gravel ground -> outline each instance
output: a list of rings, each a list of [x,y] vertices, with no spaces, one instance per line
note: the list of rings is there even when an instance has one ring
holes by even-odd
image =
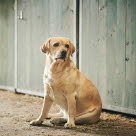
[[[98,123],[90,125],[77,125],[76,128],[72,129],[66,129],[61,125],[53,126],[49,126],[49,121],[44,121],[43,125],[37,126],[31,126],[29,125],[29,121],[36,118],[40,113],[42,105],[42,98],[26,95],[18,94],[12,93],[14,92],[4,91],[0,90],[0,136],[136,136],[136,117],[134,117],[127,115],[120,114],[109,112],[102,112],[100,121]],[[54,105],[51,110],[50,112],[55,112],[58,108]]]

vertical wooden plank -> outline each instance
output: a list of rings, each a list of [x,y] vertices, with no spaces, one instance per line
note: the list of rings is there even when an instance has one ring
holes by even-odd
[[[6,85],[6,87],[12,87],[14,90],[14,0],[4,0],[6,1],[0,0],[0,85],[3,89]]]
[[[106,47],[107,45],[106,50],[106,62],[107,78],[106,76],[107,82],[107,87],[106,94],[107,92],[106,99],[106,103],[111,104],[109,105],[114,105],[116,101],[115,98],[116,100],[115,93],[117,88],[115,87],[116,85],[116,72],[115,74],[116,67],[116,63],[118,59],[119,58],[116,58],[117,53],[116,52],[117,48],[116,41],[116,36],[117,32],[112,33],[113,29],[116,28],[117,22],[117,0],[111,1],[113,0],[108,0],[107,3],[107,32]]]
[[[82,60],[83,62],[82,57],[83,55],[82,54],[83,42],[82,44],[83,38],[83,32],[82,28],[83,24],[82,19],[83,21],[83,11],[84,13],[83,8],[83,0],[78,1],[80,2],[79,9],[79,14],[80,12],[79,17],[79,70],[83,71],[82,70]]]
[[[107,0],[99,0],[99,7],[98,12],[99,10],[98,25],[99,29],[97,41],[98,46],[97,55],[97,74],[98,72],[97,77],[97,87],[101,95],[103,104],[106,103],[106,96],[107,96],[106,92],[107,88],[106,77],[106,47],[107,31]]]
[[[18,0],[15,0],[14,3],[14,15],[15,13],[14,18],[14,28],[15,26],[14,31],[14,81],[15,93],[17,89],[17,83],[18,82],[17,79],[18,81],[17,76],[18,71],[16,70],[18,70],[17,66],[18,54],[17,53],[18,49],[17,42],[17,21],[18,17],[17,12],[17,4]]]
[[[18,74],[17,72],[18,80],[17,89],[19,92],[23,90],[24,93],[28,93],[27,90],[30,90],[32,94],[42,93],[43,91],[43,84],[42,77],[44,68],[44,64],[45,60],[44,56],[45,55],[40,52],[40,47],[45,41],[48,37],[49,28],[48,21],[48,1],[42,0],[39,1],[35,0],[29,0],[31,1],[23,0],[18,0],[18,15],[19,17],[21,10],[23,14],[23,19],[18,19],[18,68]]]
[[[82,3],[80,10],[81,12],[80,19],[80,69],[85,75],[91,79],[98,89],[101,95],[104,107],[109,109],[109,107],[116,107],[119,111],[120,108],[117,108],[118,107],[122,106],[124,102],[122,97],[124,97],[125,91],[125,35],[125,28],[126,10],[125,12],[126,6],[126,1],[124,0],[114,0],[84,1],[83,0],[79,2]]]
[[[118,62],[117,60],[116,64],[118,68],[118,71],[116,71],[117,77],[116,77],[117,79],[116,80],[117,84],[116,85],[118,89],[117,90],[115,93],[115,94],[117,98],[117,106],[122,107],[124,107],[124,99],[126,87],[125,86],[125,75],[126,77],[125,68],[126,70],[125,61],[125,54],[126,46],[125,48],[126,37],[125,39],[126,31],[125,27],[126,23],[126,5],[127,1],[125,0],[117,0],[117,26],[115,30],[117,30],[117,40],[116,38],[117,42],[117,48],[116,46],[117,50],[116,51],[118,55],[117,56]]]
[[[126,89],[125,104],[124,102],[125,107],[132,109],[136,109],[136,1],[134,0],[127,0],[127,11],[126,28]]]
[[[74,24],[73,26],[74,21],[73,23],[74,15],[74,5],[73,0],[50,0],[49,3],[49,19],[48,17],[49,23],[48,21],[50,29],[49,34],[49,35],[54,37],[57,36],[68,37],[73,40],[74,28],[73,29]]]
[[[75,23],[76,15],[75,17],[76,13],[76,8],[75,10],[76,1],[70,0],[49,0],[48,10],[49,10],[48,18],[49,30],[49,36],[52,37],[66,37],[70,38],[73,43],[76,44],[76,39],[75,32],[76,28],[75,25],[76,21]],[[75,62],[76,64],[76,53],[74,53],[73,59]]]
[[[74,29],[73,25],[74,21],[73,20],[75,16],[74,15],[74,9],[73,0],[66,0],[68,1],[60,0],[29,0],[18,0],[18,16],[22,10],[23,14],[23,20],[18,19],[18,89],[16,89],[20,92],[37,94],[37,92],[42,94],[43,90],[43,86],[42,75],[43,74],[45,58],[42,56],[46,56],[45,55],[41,53],[39,49],[41,45],[48,38],[52,36],[57,36],[68,37],[74,41]],[[31,89],[31,92],[27,91]]]
[[[73,43],[76,44],[76,40],[75,31],[76,30],[75,25],[76,21],[75,23],[76,15],[75,17],[76,11],[75,6],[76,2],[72,0],[50,0],[49,3],[49,23],[48,21],[50,30],[49,32],[49,36],[54,37],[66,37],[70,38]],[[76,63],[76,54],[75,52],[73,59]]]
[[[120,0],[116,0],[112,1],[113,0],[108,0],[107,3],[107,14],[108,12],[107,19],[107,37],[108,35],[107,42],[107,47],[106,51],[107,57],[106,63],[107,75],[107,92],[106,103],[110,105],[119,106],[123,105],[122,104],[122,94],[125,93],[125,60],[124,62],[125,54],[125,13],[125,1]]]
[[[80,9],[80,1],[79,0],[75,0],[74,3],[75,8],[74,6],[75,12],[75,16],[74,25],[75,23],[74,27],[75,33],[74,32],[75,39],[76,51],[75,56],[76,54],[76,65],[78,69],[79,67],[79,34],[80,36],[79,31],[79,23]]]
[[[80,18],[82,18],[80,28],[80,34],[81,34],[80,38],[82,38],[82,42],[80,39],[80,65],[79,67],[82,72],[90,79],[93,81],[96,86],[97,86],[97,51],[98,43],[97,45],[98,29],[98,0],[85,0],[87,1],[83,1],[79,2],[82,4],[81,10],[81,14]]]

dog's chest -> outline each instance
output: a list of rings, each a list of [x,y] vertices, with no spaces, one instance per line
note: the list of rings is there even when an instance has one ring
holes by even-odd
[[[50,89],[49,88],[48,94],[49,92],[49,95],[53,101],[58,102],[60,100],[61,101],[65,101],[64,95],[63,94],[65,89],[65,85],[61,80],[57,79],[53,79],[48,77],[49,78],[45,78],[44,81],[44,83],[48,84]]]
[[[64,90],[64,84],[63,84],[60,82],[51,82],[49,86],[50,86],[50,92],[49,92],[51,96],[52,96],[56,99],[58,99],[58,98],[63,96]]]
[[[67,104],[65,96],[63,94],[63,88],[60,87],[60,88],[55,84],[51,86],[50,85],[49,95],[52,100],[61,107],[61,108],[66,110],[67,108]]]

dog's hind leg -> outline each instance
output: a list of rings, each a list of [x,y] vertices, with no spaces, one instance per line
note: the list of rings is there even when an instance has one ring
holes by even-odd
[[[100,115],[100,111],[99,111],[95,109],[93,111],[89,111],[83,114],[79,115],[75,117],[75,123],[78,124],[89,124],[96,123],[99,119]]]

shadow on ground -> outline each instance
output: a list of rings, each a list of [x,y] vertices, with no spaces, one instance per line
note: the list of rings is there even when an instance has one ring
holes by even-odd
[[[102,112],[100,121],[98,123],[90,125],[76,125],[76,128],[72,129],[65,129],[63,126],[64,124],[59,125],[55,126],[48,126],[50,125],[48,120],[43,123],[43,125],[35,126],[30,126],[29,123],[30,120],[37,118],[40,113],[42,105],[42,98],[25,95],[17,94],[7,91],[2,91],[1,89],[0,94],[0,136],[52,136],[102,136],[136,136],[136,118],[134,117],[121,114],[117,114],[109,112]],[[55,112],[59,109],[54,105],[51,110],[50,112]]]

